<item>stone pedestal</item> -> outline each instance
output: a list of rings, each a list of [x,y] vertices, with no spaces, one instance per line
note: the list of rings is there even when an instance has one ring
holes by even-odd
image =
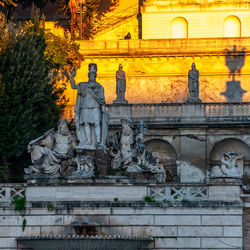
[[[120,99],[116,98],[113,102],[113,104],[128,104],[128,101],[125,99]]]
[[[195,98],[189,97],[186,101],[186,103],[194,104],[201,103],[201,99],[200,101],[199,97]]]
[[[106,174],[107,176],[107,172],[109,165],[109,157],[107,153],[102,149],[81,148],[76,148],[76,152],[77,156],[76,157],[76,161],[78,165],[77,171],[73,172],[71,178],[89,178],[94,176],[103,178]]]

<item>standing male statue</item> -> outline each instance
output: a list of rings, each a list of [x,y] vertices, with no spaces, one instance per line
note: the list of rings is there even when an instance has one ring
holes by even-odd
[[[120,70],[116,71],[116,91],[117,97],[114,103],[123,104],[124,104],[128,103],[126,99],[125,98],[126,85],[126,81],[125,72],[122,70],[123,68],[122,64],[119,64],[119,69]]]
[[[188,73],[188,83],[189,93],[189,97],[187,101],[187,102],[194,103],[201,102],[201,100],[199,98],[199,72],[196,68],[195,63],[192,63],[192,68]]]
[[[71,74],[71,81],[70,81],[72,89],[77,89],[77,96],[75,106],[75,117],[76,129],[77,137],[80,143],[79,143],[78,147],[82,148],[95,148],[98,146],[104,146],[105,144],[106,137],[108,125],[108,114],[105,110],[105,105],[104,88],[100,84],[96,82],[97,65],[93,63],[89,64],[88,82],[80,82],[79,84],[75,84],[74,78],[76,74],[75,69]]]

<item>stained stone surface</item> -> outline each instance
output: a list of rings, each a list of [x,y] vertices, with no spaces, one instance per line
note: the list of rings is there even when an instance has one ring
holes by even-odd
[[[243,96],[247,91],[241,88],[241,82],[239,81],[227,81],[226,84],[226,91],[221,93],[221,95],[225,96],[227,98],[227,102],[234,102],[232,103],[242,102]]]

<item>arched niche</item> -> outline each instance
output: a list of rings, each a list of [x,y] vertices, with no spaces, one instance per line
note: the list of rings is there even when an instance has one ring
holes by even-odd
[[[171,23],[171,38],[188,38],[188,23],[186,19],[182,17],[176,17]]]
[[[223,153],[231,152],[242,153],[244,156],[244,158],[238,161],[237,165],[242,173],[250,173],[250,169],[249,165],[250,161],[250,149],[248,145],[244,142],[238,139],[232,138],[228,138],[222,140],[215,144],[215,145],[211,151],[210,156],[210,168],[216,165],[221,165],[221,158]]]
[[[154,157],[157,161],[159,165],[163,165],[165,170],[166,170],[166,181],[177,181],[178,178],[177,173],[177,168],[176,163],[177,155],[175,150],[172,145],[168,142],[160,139],[152,139],[145,142],[144,143],[147,149],[148,150],[152,152]]]
[[[224,21],[224,37],[241,37],[241,22],[239,18],[235,16],[228,16]]]

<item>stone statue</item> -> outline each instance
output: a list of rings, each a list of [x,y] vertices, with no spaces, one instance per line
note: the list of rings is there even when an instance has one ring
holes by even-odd
[[[223,153],[222,157],[221,158],[221,166],[215,166],[211,169],[210,173],[210,177],[234,177],[238,178],[242,177],[242,174],[237,166],[237,162],[238,160],[243,158],[244,156],[241,154],[240,154],[233,152],[229,152],[227,153]]]
[[[199,98],[199,72],[196,68],[195,63],[192,64],[192,68],[188,73],[188,81],[189,95],[189,99],[188,97],[187,102],[192,103],[199,103],[202,101]]]
[[[113,159],[111,168],[118,169],[126,171],[128,173],[150,173],[156,175],[156,180],[161,183],[164,182],[166,177],[164,168],[158,165],[151,152],[147,150],[144,144],[144,134],[146,131],[146,125],[141,121],[137,124],[136,129],[136,135],[133,129],[135,127],[133,122],[131,118],[121,119],[122,125],[122,130],[120,134],[116,133],[113,137],[113,141],[110,147],[110,155]]]
[[[93,157],[92,157],[89,155],[80,155],[78,154],[76,158],[74,160],[77,164],[77,170],[73,172],[71,177],[75,177],[86,178],[93,177],[94,175],[94,164]]]
[[[121,151],[122,161],[123,165],[129,163],[131,160],[132,154],[132,145],[134,142],[133,125],[134,127],[133,122],[131,118],[121,119],[122,126],[121,141],[120,140],[121,146]]]
[[[71,74],[71,81],[70,81],[72,89],[77,89],[77,97],[75,105],[75,114],[76,132],[79,143],[78,148],[95,148],[98,146],[103,146],[104,148],[107,133],[109,116],[105,109],[105,105],[104,88],[100,84],[96,82],[97,65],[93,63],[89,64],[88,82],[80,82],[79,84],[75,84],[74,78],[76,74],[75,69]]]
[[[60,119],[57,124],[58,129],[56,132],[53,128],[40,137],[36,139],[31,141],[28,145],[28,150],[31,154],[31,160],[34,165],[30,166],[31,167],[25,169],[25,174],[43,174],[54,175],[59,173],[62,164],[68,162],[71,156],[72,151],[74,146],[74,141],[72,135],[69,130],[66,119]]]
[[[122,70],[123,68],[122,64],[119,64],[119,69],[120,70],[116,71],[116,91],[117,97],[114,103],[120,104],[124,104],[128,103],[126,99],[125,98],[126,85],[126,81],[125,72]]]

